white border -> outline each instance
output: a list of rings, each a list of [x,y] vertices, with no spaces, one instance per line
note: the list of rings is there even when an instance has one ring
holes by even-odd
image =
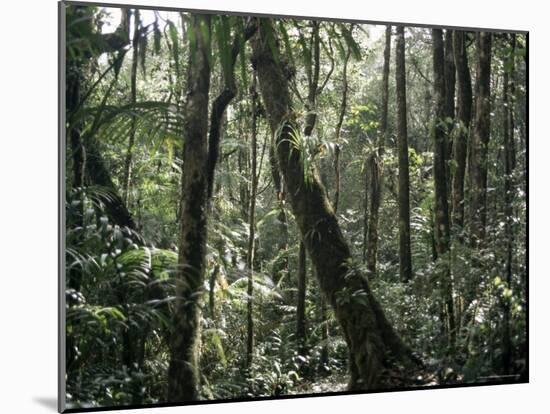
[[[2,331],[0,343],[1,412],[55,413],[57,363],[57,24],[56,0],[22,0],[3,3],[1,30],[0,98],[2,103],[0,166],[1,191],[0,214],[0,314]],[[530,31],[530,335],[531,383],[527,385],[468,388],[245,403],[125,411],[138,413],[161,412],[211,413],[218,412],[247,414],[257,412],[278,413],[282,410],[301,412],[350,411],[426,413],[476,413],[486,411],[503,413],[542,412],[537,407],[547,406],[548,372],[548,324],[545,317],[550,292],[546,244],[550,231],[545,207],[547,182],[545,178],[549,140],[547,121],[550,110],[548,76],[548,11],[541,2],[463,0],[452,2],[421,0],[356,1],[282,0],[273,1],[233,0],[135,0],[128,3],[136,4],[260,13],[283,14],[462,26],[508,28]]]

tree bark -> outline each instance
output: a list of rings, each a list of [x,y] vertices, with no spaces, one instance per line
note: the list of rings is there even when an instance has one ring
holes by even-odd
[[[253,63],[257,69],[260,89],[272,131],[275,135],[278,164],[286,182],[291,205],[309,256],[315,269],[322,292],[334,309],[336,317],[342,328],[350,353],[350,370],[351,376],[349,385],[351,389],[370,389],[383,387],[382,370],[390,365],[390,355],[405,361],[412,361],[414,357],[393,329],[373,295],[366,279],[357,269],[353,262],[350,250],[343,236],[324,188],[314,167],[305,173],[310,174],[309,180],[305,180],[301,153],[292,143],[291,136],[297,128],[296,116],[292,109],[288,81],[280,65],[278,46],[269,40],[277,37],[269,19],[261,19],[259,35],[253,43]]]
[[[400,250],[399,254],[400,262],[400,277],[403,282],[407,282],[411,280],[413,275],[412,268],[410,234],[409,172],[407,124],[406,80],[405,61],[404,29],[403,26],[397,26],[396,53],[396,84],[397,106],[397,130],[398,152],[399,186],[399,238]]]
[[[446,137],[449,131],[445,118],[448,114],[446,104],[446,94],[448,90],[445,84],[443,35],[441,29],[432,29],[435,112],[435,121],[432,128],[432,132],[434,147],[434,164],[433,168],[434,174],[435,198],[435,229],[434,233],[437,255],[440,261],[439,266],[439,280],[442,287],[445,312],[447,319],[446,328],[450,344],[453,347],[455,340],[455,324],[449,252],[450,244],[450,225],[447,194],[446,161],[447,150],[446,143]]]
[[[185,139],[183,157],[182,191],[178,264],[178,270],[176,274],[176,298],[173,319],[173,330],[170,337],[171,353],[168,374],[168,401],[173,402],[196,400],[198,396],[199,375],[198,368],[198,342],[200,313],[199,302],[202,295],[204,280],[207,228],[207,176],[206,172],[207,162],[208,103],[210,80],[209,47],[210,15],[192,14],[191,21],[195,35],[190,42],[190,53],[188,69],[188,92],[184,115],[184,123]]]
[[[457,78],[458,97],[457,102],[457,117],[459,124],[453,142],[453,150],[454,172],[452,179],[452,223],[458,233],[458,240],[463,241],[464,213],[464,183],[466,171],[466,165],[468,141],[470,133],[470,127],[472,115],[472,88],[470,71],[468,63],[468,56],[466,46],[465,32],[456,30],[454,33],[454,50]]]
[[[476,79],[475,117],[474,130],[471,138],[470,153],[470,172],[471,180],[470,221],[471,229],[470,234],[472,246],[482,245],[485,239],[487,184],[488,147],[490,136],[490,113],[491,109],[490,100],[491,54],[491,32],[478,32],[476,36],[477,60]]]

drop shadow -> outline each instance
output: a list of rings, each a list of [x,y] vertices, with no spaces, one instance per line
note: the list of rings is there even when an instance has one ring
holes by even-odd
[[[33,401],[48,409],[52,410],[53,412],[57,412],[57,398],[49,397],[33,397]]]

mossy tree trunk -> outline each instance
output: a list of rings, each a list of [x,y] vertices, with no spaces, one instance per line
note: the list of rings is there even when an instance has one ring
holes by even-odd
[[[444,61],[444,46],[442,29],[432,29],[432,42],[434,81],[435,111],[435,118],[432,128],[432,136],[434,147],[434,166],[435,206],[434,211],[435,219],[434,234],[437,254],[439,261],[437,268],[439,282],[442,288],[444,308],[446,319],[445,325],[451,347],[455,341],[455,324],[450,265],[450,225],[447,192],[447,159],[447,136],[449,129],[446,119],[449,110],[446,106],[446,97],[447,89],[445,84]]]
[[[399,182],[398,191],[399,217],[399,243],[400,275],[401,281],[406,282],[410,281],[413,275],[412,268],[410,232],[409,170],[408,149],[407,122],[406,80],[405,61],[405,51],[404,30],[404,26],[398,26],[396,30],[396,84],[397,106],[397,135]]]
[[[195,35],[191,41],[190,48],[191,52],[188,68],[188,92],[184,115],[184,125],[185,137],[183,157],[182,196],[181,205],[178,268],[176,276],[176,300],[174,304],[173,325],[170,340],[171,353],[168,374],[168,401],[173,402],[196,400],[198,396],[199,375],[198,366],[198,342],[200,313],[199,302],[202,295],[204,281],[207,227],[207,159],[208,105],[210,81],[209,49],[210,15],[192,14],[191,23]]]
[[[292,105],[287,77],[282,66],[275,32],[269,20],[261,18],[259,35],[253,43],[253,62],[258,72],[259,86],[272,131],[275,135],[278,164],[287,184],[290,203],[311,261],[315,269],[322,292],[334,309],[336,317],[341,327],[350,352],[350,389],[371,389],[384,387],[383,369],[389,366],[391,357],[410,362],[415,358],[395,332],[371,291],[367,280],[354,264],[349,247],[344,238],[325,190],[314,167],[305,172],[301,153],[292,143],[292,136],[298,127]]]

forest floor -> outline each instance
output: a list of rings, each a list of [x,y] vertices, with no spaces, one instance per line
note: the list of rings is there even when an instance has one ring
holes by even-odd
[[[293,394],[312,394],[334,392],[341,392],[347,390],[348,381],[348,377],[345,375],[332,375],[320,379],[319,381],[311,382],[305,382],[290,393]]]

